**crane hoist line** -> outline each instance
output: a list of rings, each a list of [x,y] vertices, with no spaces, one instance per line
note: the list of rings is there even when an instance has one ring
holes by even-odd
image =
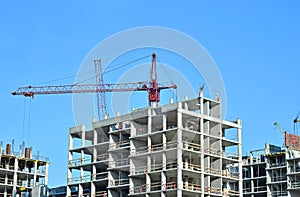
[[[41,86],[34,86],[20,87],[15,91],[10,94],[15,95],[22,95],[22,96],[34,98],[35,95],[62,94],[81,93],[97,93],[97,98],[98,118],[100,119],[104,117],[107,113],[106,109],[105,92],[119,92],[142,91],[146,91],[148,94],[148,104],[150,107],[153,103],[157,106],[160,100],[160,91],[166,89],[175,89],[178,87],[176,85],[170,82],[168,83],[158,83],[158,80],[156,66],[156,55],[154,52],[152,55],[152,63],[150,67],[150,74],[149,81],[132,83],[105,84],[103,80],[103,74],[102,72],[101,61],[94,60],[96,76],[96,80],[95,84],[81,84],[63,85]]]

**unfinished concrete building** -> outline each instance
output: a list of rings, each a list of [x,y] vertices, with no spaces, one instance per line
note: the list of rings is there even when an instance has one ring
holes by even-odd
[[[132,111],[131,113],[93,122],[93,129],[86,131],[84,126],[69,128],[69,152],[67,196],[107,196],[111,197],[142,196],[148,197],[169,196],[185,197],[196,196],[202,197],[227,196],[242,196],[242,183],[241,120],[226,121],[221,118],[221,102],[202,97],[176,103],[172,103],[159,107],[151,107]],[[73,195],[72,190],[78,192]]]
[[[300,196],[300,154],[299,150],[296,150],[289,146],[286,146],[284,150],[277,146],[266,144],[264,149],[255,150],[250,152],[250,155],[243,158],[243,190],[244,196],[249,197],[296,197]]]
[[[7,144],[5,150],[2,149],[2,143],[0,149],[0,197],[14,197],[18,196],[35,197],[45,196],[48,183],[48,164],[49,166],[48,158],[38,155],[32,155],[31,148],[22,149],[18,152],[14,152],[11,144]]]

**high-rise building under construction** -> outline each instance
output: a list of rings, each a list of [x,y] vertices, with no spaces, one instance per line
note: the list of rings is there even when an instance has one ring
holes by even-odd
[[[221,102],[213,100],[201,96],[194,99],[173,103],[158,107],[151,107],[135,110],[130,113],[93,122],[93,129],[85,131],[85,126],[70,127],[69,134],[69,151],[67,196],[107,196],[111,197],[140,196],[150,197],[161,196],[173,196],[182,197],[197,196],[201,197],[226,196],[242,196],[243,187],[242,176],[242,161],[241,120],[227,121],[222,119],[221,112]]]

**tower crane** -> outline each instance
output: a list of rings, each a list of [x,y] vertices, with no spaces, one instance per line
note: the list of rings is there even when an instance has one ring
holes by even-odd
[[[284,131],[281,126],[280,126],[278,122],[274,122],[274,124],[273,125],[277,127],[283,136],[285,136],[285,135],[287,131]]]
[[[300,122],[299,116],[300,112],[299,110],[294,120],[292,121],[295,123],[296,123]]]
[[[300,123],[299,115],[300,111],[298,111],[298,112],[294,120],[293,119],[294,127],[294,134],[297,134],[298,136],[297,127],[297,123]]]
[[[274,122],[273,125],[276,126],[283,136],[285,146],[287,146],[286,141],[286,137],[287,131],[284,131],[278,122]]]
[[[140,91],[147,91],[148,95],[148,104],[150,107],[153,103],[157,106],[160,100],[160,91],[169,88],[175,89],[178,87],[172,83],[167,83],[159,84],[158,81],[156,67],[156,55],[154,52],[152,55],[152,63],[150,67],[150,81],[146,82],[111,84],[105,84],[103,81],[102,69],[100,60],[94,60],[95,67],[96,73],[96,84],[79,84],[67,85],[45,86],[34,86],[20,87],[15,91],[10,94],[15,95],[22,95],[26,97],[34,98],[35,95],[60,94],[83,93],[97,93],[97,98],[98,118],[100,119],[104,117],[106,113],[105,92],[117,92]]]

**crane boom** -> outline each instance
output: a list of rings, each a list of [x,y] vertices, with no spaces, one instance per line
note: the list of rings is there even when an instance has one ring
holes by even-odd
[[[274,124],[273,125],[277,127],[283,136],[287,135],[286,134],[286,131],[283,130],[281,126],[280,126],[278,122],[274,122]]]
[[[47,86],[34,86],[20,87],[15,91],[10,94],[15,95],[22,95],[26,97],[33,97],[36,95],[55,94],[84,93],[107,92],[115,92],[138,91],[148,91],[148,88],[149,90],[151,84],[148,82],[139,82],[138,83],[134,83],[112,84],[83,84],[69,85]],[[176,89],[178,87],[175,85],[170,83],[170,84],[165,83],[160,86],[159,85],[159,89],[165,89],[172,88]]]

